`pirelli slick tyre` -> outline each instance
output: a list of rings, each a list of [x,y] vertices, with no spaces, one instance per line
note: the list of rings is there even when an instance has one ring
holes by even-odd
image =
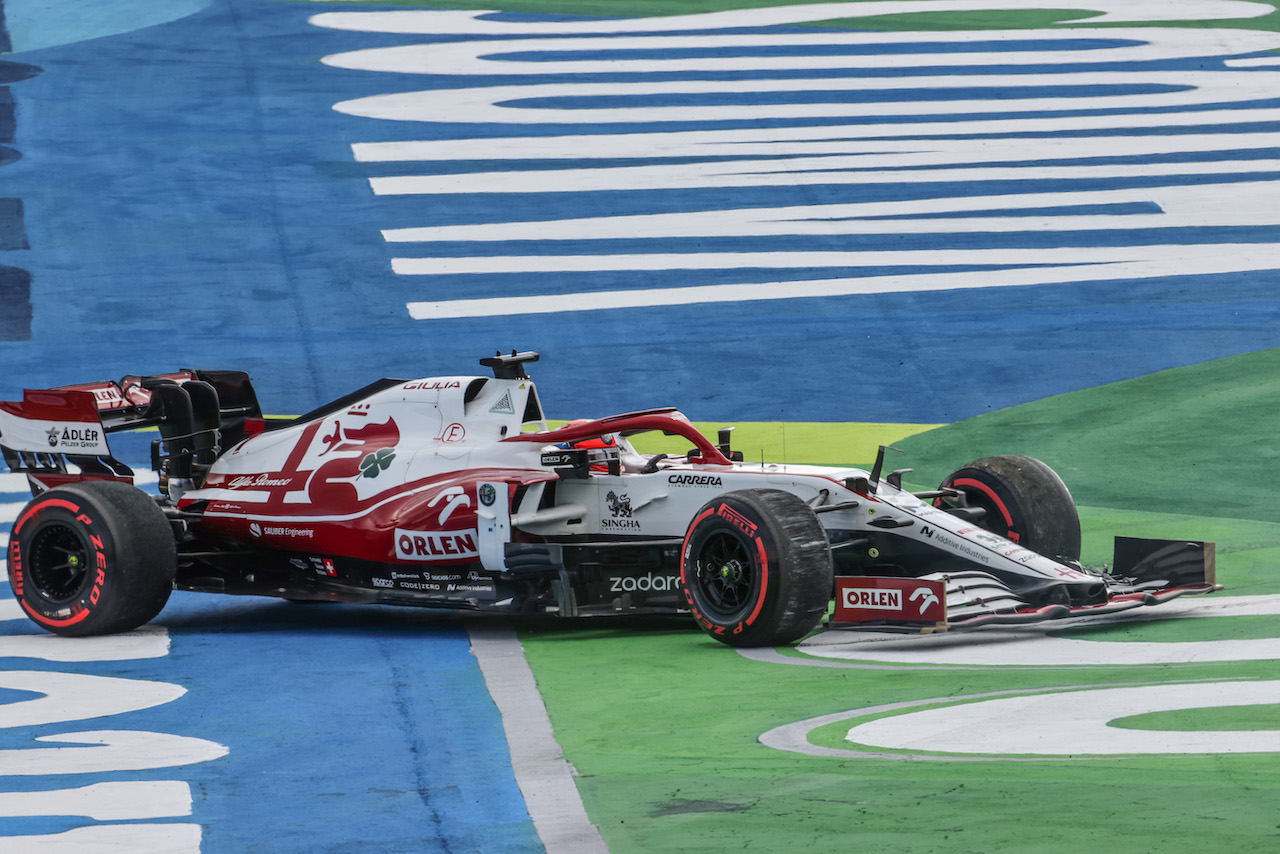
[[[965,494],[967,506],[984,510],[985,514],[977,520],[983,528],[1010,539],[1031,550],[1052,558],[1078,560],[1081,552],[1081,531],[1077,507],[1068,489],[1056,472],[1043,462],[1027,456],[1003,455],[976,460],[956,470],[943,481],[942,487],[958,490]],[[938,505],[948,509],[944,499]]]
[[[16,598],[34,623],[59,635],[84,636],[129,631],[156,617],[169,599],[176,568],[175,544],[170,525],[155,501],[133,486],[118,482],[84,482],[46,491],[29,502],[11,531],[8,554],[10,583]]]
[[[772,646],[791,643],[813,630],[826,612],[833,589],[833,564],[825,531],[810,508],[794,494],[778,490],[762,489],[726,493],[703,506],[690,524],[682,548],[681,591],[698,624],[716,640],[737,647]]]

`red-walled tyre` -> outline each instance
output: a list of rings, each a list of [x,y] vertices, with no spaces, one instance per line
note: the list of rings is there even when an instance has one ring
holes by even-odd
[[[977,522],[981,527],[1012,540],[1031,550],[1052,558],[1078,560],[1081,552],[1081,532],[1078,511],[1069,490],[1058,475],[1045,463],[1027,456],[1004,455],[979,459],[956,470],[943,481],[942,488],[956,489],[965,494],[967,507],[984,509],[985,513]],[[949,510],[946,500],[939,499],[938,505]]]
[[[684,597],[699,625],[716,640],[737,647],[772,646],[791,643],[812,631],[826,612],[833,591],[833,564],[825,531],[812,510],[797,496],[780,490],[762,489],[731,492],[709,502],[696,514],[687,531],[682,550],[681,584]]]
[[[133,486],[118,482],[83,482],[43,492],[29,502],[11,531],[8,555],[10,586],[27,615],[38,625],[59,635],[82,636],[128,631],[147,622],[160,613],[171,593],[176,566],[175,540],[170,525],[154,500]]]

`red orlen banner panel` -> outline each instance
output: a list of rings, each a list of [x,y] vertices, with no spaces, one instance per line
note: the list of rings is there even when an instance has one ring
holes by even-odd
[[[939,581],[904,578],[872,577],[837,577],[836,582],[836,606],[833,618],[834,623],[851,623],[881,621],[918,623],[923,622],[942,623],[946,621],[945,585]]]

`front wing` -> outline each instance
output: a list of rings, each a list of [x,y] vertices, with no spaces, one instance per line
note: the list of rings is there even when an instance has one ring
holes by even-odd
[[[1094,605],[1072,606],[1066,603],[1034,606],[1021,599],[1005,583],[985,572],[969,570],[907,578],[841,576],[836,579],[834,609],[825,626],[835,629],[858,629],[922,634],[1000,626],[1021,625],[1071,617],[1110,615],[1142,607],[1159,605],[1183,596],[1206,594],[1223,588],[1216,583],[1214,542],[1199,542],[1117,538],[1115,566],[1108,571],[1094,571],[1107,584],[1108,600]]]

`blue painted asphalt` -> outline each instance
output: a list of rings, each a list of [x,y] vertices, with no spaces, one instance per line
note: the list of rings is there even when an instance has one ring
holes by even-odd
[[[190,693],[167,710],[168,726],[181,725],[183,733],[223,743],[231,749],[225,758],[181,770],[201,795],[193,817],[205,827],[204,852],[325,850],[432,851],[542,851],[513,777],[500,717],[487,693],[464,629],[453,619],[420,611],[372,607],[304,606],[270,600],[233,600],[189,594],[178,597],[161,618],[175,639],[171,655],[152,669],[169,681],[181,673]]]
[[[0,196],[23,204],[0,209],[0,284],[0,399],[15,400],[21,389],[184,367],[247,369],[271,413],[302,412],[379,377],[469,373],[489,350],[519,346],[544,352],[535,374],[550,415],[573,418],[675,403],[696,419],[941,422],[1177,365],[1280,345],[1280,310],[1270,272],[914,294],[885,294],[530,317],[411,321],[405,303],[432,298],[818,278],[830,270],[667,272],[435,277],[429,284],[394,273],[380,229],[570,216],[580,210],[618,214],[750,206],[756,190],[376,198],[366,179],[407,172],[353,161],[352,142],[566,134],[566,127],[389,122],[334,112],[334,103],[394,91],[482,84],[321,66],[328,54],[429,39],[321,29],[306,22],[322,5],[260,0],[129,4],[143,30],[112,21],[61,34],[29,11],[42,5],[8,0],[16,52],[2,80],[14,102],[12,132],[0,140]],[[540,849],[512,778],[502,731],[460,626],[429,614],[373,608],[315,607],[187,594],[177,596],[161,618],[174,639],[167,658],[42,668],[176,682],[189,692],[173,703],[101,723],[106,727],[171,732],[225,744],[227,757],[165,773],[190,783],[206,852],[338,850],[433,851]],[[775,187],[767,200],[777,206],[911,198],[921,187]],[[664,251],[875,248],[847,237],[806,241],[757,238],[655,241]],[[85,819],[0,818],[0,835],[51,833],[85,823]],[[0,730],[0,748],[14,749],[66,725]],[[0,776],[0,792],[53,788],[67,781]],[[1274,227],[1231,229],[1233,242],[1275,242]],[[70,783],[159,777],[117,771]],[[571,241],[538,247],[540,254],[584,251]],[[1011,246],[1031,246],[1045,237],[1004,235]],[[1078,242],[1083,262],[1106,234]],[[639,241],[615,240],[600,250],[639,249]],[[496,160],[469,164],[476,172],[509,167]],[[6,669],[31,668],[30,660],[6,659]],[[0,633],[36,631],[9,622]]]
[[[181,780],[190,784],[195,801],[191,820],[204,826],[204,852],[351,850],[404,851],[542,851],[513,779],[498,712],[488,700],[464,631],[456,625],[431,619],[417,611],[387,613],[386,609],[309,609],[272,601],[199,601],[191,594],[177,597],[161,620],[173,634],[173,650],[167,657],[137,662],[43,665],[44,669],[181,684],[189,693],[171,704],[81,724],[51,724],[0,731],[0,750],[29,748],[36,737],[97,728],[166,733],[206,739],[229,747],[226,757],[209,762],[164,770],[0,778],[0,792],[34,791],[120,780]],[[0,818],[0,836],[47,834],[93,824],[82,817]],[[38,661],[6,659],[7,669],[42,667]],[[7,625],[5,633],[21,633],[26,628]]]
[[[414,277],[394,275],[380,228],[568,216],[577,209],[622,213],[749,205],[756,190],[375,198],[365,179],[400,169],[352,161],[353,142],[510,136],[512,127],[368,120],[332,111],[338,101],[424,86],[423,77],[347,70],[318,64],[328,54],[428,39],[325,29],[306,24],[320,5],[234,0],[144,30],[14,55],[42,71],[10,87],[18,107],[20,161],[4,167],[5,195],[23,199],[30,250],[1,252],[0,259],[32,272],[32,341],[0,343],[0,395],[16,395],[21,387],[185,366],[246,368],[255,376],[264,405],[273,412],[300,412],[379,377],[469,372],[490,348],[529,347],[545,354],[536,374],[550,414],[571,418],[673,403],[700,420],[846,420],[936,423],[1186,363],[1276,346],[1278,315],[1267,274],[1229,274],[1042,287],[873,295],[590,313],[549,322],[546,317],[412,321],[404,306],[414,299],[798,279],[833,275],[824,270],[655,272]],[[938,189],[915,186],[794,186],[770,189],[769,206],[902,199]],[[780,249],[871,249],[865,238],[696,240],[702,250],[776,245]],[[1211,240],[1272,241],[1275,227],[1211,229]],[[1112,236],[1072,236],[1083,262]],[[1045,235],[1003,234],[995,245],[1044,246]],[[529,250],[537,253],[586,251],[552,242]],[[944,249],[953,238],[941,234],[913,238]],[[518,133],[564,134],[564,127],[534,125]],[[589,251],[635,250],[625,241],[605,242]],[[1002,193],[1002,186],[981,184],[962,191]],[[696,241],[671,240],[664,248],[685,251]],[[1140,164],[1134,177],[1117,185],[1142,185]],[[482,161],[466,169],[511,168]],[[698,126],[664,123],[664,131]]]
[[[213,761],[144,770],[0,777],[0,804],[5,793],[48,790],[119,781],[177,780],[191,786],[192,816],[159,820],[195,822],[203,827],[202,852],[369,850],[392,852],[542,851],[513,775],[501,718],[489,696],[464,629],[454,615],[374,606],[307,606],[271,599],[176,593],[155,625],[167,627],[172,643],[168,656],[130,661],[57,662],[5,655],[0,637],[0,669],[35,670],[126,678],[181,685],[188,693],[166,705],[92,720],[0,727],[0,763],[9,751],[38,747],[37,737],[100,729],[162,733],[206,740],[229,748],[226,755]],[[81,816],[0,817],[0,848],[8,836],[49,835],[80,827],[104,827]],[[1,636],[43,635],[26,620],[0,621]],[[4,491],[0,503],[11,508],[0,521],[5,532],[25,494]],[[16,702],[34,695],[8,690],[0,692],[0,702]],[[5,584],[0,600],[12,598]]]

